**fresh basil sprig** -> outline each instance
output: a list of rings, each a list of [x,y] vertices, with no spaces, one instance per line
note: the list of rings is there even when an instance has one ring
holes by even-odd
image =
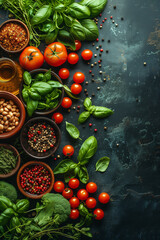
[[[66,129],[68,133],[69,133],[72,138],[76,139],[80,138],[78,139],[83,140],[79,137],[80,135],[80,133],[78,129],[72,124],[66,121]]]
[[[100,158],[97,162],[96,165],[96,171],[103,172],[105,172],[108,167],[110,162],[110,158],[105,156],[105,157]]]
[[[91,98],[87,98],[84,100],[84,104],[83,104],[86,110],[87,111],[82,112],[79,116],[78,121],[78,123],[83,123],[88,119],[91,114],[96,118],[104,118],[109,116],[114,113],[111,109],[105,107],[92,105],[92,103],[90,99]]]

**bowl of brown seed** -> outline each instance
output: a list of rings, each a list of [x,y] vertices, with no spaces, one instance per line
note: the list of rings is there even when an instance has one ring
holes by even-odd
[[[55,152],[59,146],[61,141],[61,132],[59,128],[55,122],[48,118],[44,117],[37,117],[30,119],[23,127],[20,136],[20,141],[23,148],[26,153],[32,157],[40,160],[43,159],[47,158],[55,153]]]

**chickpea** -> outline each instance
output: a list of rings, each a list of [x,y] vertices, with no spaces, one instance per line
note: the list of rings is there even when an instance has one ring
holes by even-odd
[[[6,121],[7,120],[7,116],[4,116],[3,119],[3,121]]]
[[[10,105],[14,105],[14,102],[11,100],[9,100]]]
[[[0,124],[0,131],[4,129],[2,128],[4,128],[2,124]]]
[[[5,121],[4,125],[8,126],[8,123],[10,122],[6,121]]]
[[[4,121],[2,119],[1,122],[2,126],[4,123]]]
[[[5,110],[4,112],[3,110],[2,115],[7,115],[8,114]]]
[[[11,109],[11,105],[9,104],[8,103],[7,108],[10,110]]]
[[[12,111],[11,113],[10,111],[9,114],[12,118],[13,114]]]
[[[16,128],[14,127],[16,126],[12,126],[12,129]]]
[[[20,113],[18,113],[20,112],[16,113],[16,117],[20,117]]]
[[[15,126],[18,126],[19,122],[17,122],[19,121],[15,122]]]
[[[6,131],[11,131],[13,129],[10,127],[6,129],[8,130]]]
[[[0,113],[4,112],[3,111],[3,108],[0,108]]]
[[[6,105],[7,107],[7,103],[3,103],[4,108]]]
[[[9,111],[7,107],[4,108],[4,109],[7,113]]]

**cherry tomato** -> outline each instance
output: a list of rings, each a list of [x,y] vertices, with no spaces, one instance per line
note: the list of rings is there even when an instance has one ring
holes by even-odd
[[[69,53],[68,58],[68,62],[71,64],[75,64],[79,61],[79,57],[78,54],[73,52],[74,53]]]
[[[91,208],[95,208],[97,202],[95,198],[91,197],[89,197],[86,201],[86,205],[87,207],[93,209]]]
[[[81,84],[75,83],[71,85],[71,92],[76,95],[80,93],[82,90],[82,86],[80,85]]]
[[[73,195],[73,190],[69,188],[65,188],[62,193],[63,197],[67,199],[70,199]]]
[[[57,181],[55,182],[53,187],[55,191],[60,193],[61,192],[64,190],[65,186],[63,182],[61,181]]]
[[[86,200],[87,199],[89,195],[87,191],[85,190],[87,189],[80,189],[77,193],[77,197],[81,200]]]
[[[103,192],[99,195],[98,199],[101,203],[105,204],[109,202],[110,198],[109,194],[105,192]]]
[[[73,76],[73,81],[76,83],[80,83],[84,82],[85,78],[85,75],[81,72],[76,72]]]
[[[69,157],[73,155],[74,154],[74,150],[73,146],[69,145],[65,145],[63,148],[63,153],[64,155]]]
[[[89,182],[86,186],[86,188],[87,192],[92,193],[96,192],[97,191],[97,187],[96,183],[92,182]]]
[[[25,48],[20,55],[19,60],[20,65],[25,69],[29,71],[39,68],[43,65],[44,60],[44,56],[43,55],[38,48],[37,48],[33,46],[28,46],[30,47]]]
[[[50,65],[56,67],[62,65],[67,59],[67,52],[66,48],[62,43],[58,42],[54,42],[54,43],[49,44],[46,48],[44,52],[44,57],[46,62]]]
[[[58,73],[61,79],[67,79],[69,77],[70,73],[68,69],[66,68],[62,68],[58,71],[60,72]]]
[[[68,97],[64,97],[62,101],[61,106],[64,108],[70,108],[72,104],[72,100]]]
[[[71,212],[69,217],[72,219],[77,219],[79,216],[79,210],[77,209],[71,209]]]
[[[98,209],[95,209],[93,213],[95,217],[96,220],[101,220],[104,216],[104,211],[102,209],[96,208]]]
[[[75,40],[75,44],[76,48],[75,51],[78,51],[81,47],[82,44],[81,43],[79,40]]]
[[[76,197],[72,197],[69,201],[69,202],[71,206],[71,208],[75,209],[76,208],[79,206],[80,202],[78,198]]]
[[[78,179],[77,178],[73,178],[71,179],[70,179],[68,184],[70,188],[74,189],[78,188],[80,183]]]
[[[84,60],[90,60],[92,58],[93,52],[91,50],[87,49],[86,49],[82,51],[81,55]]]
[[[52,120],[56,121],[55,122],[55,123],[60,124],[63,120],[63,115],[61,113],[57,112],[56,114],[55,112],[52,116]]]

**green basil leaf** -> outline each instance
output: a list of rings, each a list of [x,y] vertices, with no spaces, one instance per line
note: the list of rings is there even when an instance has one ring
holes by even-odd
[[[38,101],[36,100],[32,100],[34,99],[29,98],[27,102],[27,112],[29,117],[31,117],[36,109],[37,109],[38,105]]]
[[[26,70],[23,74],[23,78],[24,82],[26,85],[30,85],[32,81],[32,79],[31,74],[27,71]]]
[[[60,11],[64,11],[66,7],[64,6],[66,5],[59,3],[61,4],[59,4],[53,8],[55,9],[53,10],[60,12]]]
[[[93,105],[89,107],[88,110],[90,113],[91,114],[93,114],[94,110],[95,112],[96,107],[97,106]]]
[[[88,41],[92,41],[96,40],[99,35],[99,33],[98,28],[96,24],[93,20],[89,19],[83,19],[85,20],[81,20],[80,22],[83,27],[85,34],[86,40]]]
[[[71,27],[73,19],[72,17],[64,14],[63,16],[64,20],[66,26]]]
[[[28,89],[24,88],[23,87],[22,94],[23,100],[24,100],[26,104],[29,98],[29,96]]]
[[[76,39],[80,41],[84,41],[86,37],[85,36],[85,32],[83,27],[79,21],[75,19],[74,20],[70,29],[70,32],[72,36]]]
[[[90,136],[89,138],[85,140],[85,141],[82,145],[79,151],[78,157],[78,161],[79,161],[81,165],[84,165],[89,162],[90,158],[96,153],[97,149],[97,141],[95,137],[94,136]]]
[[[80,4],[75,2],[76,3],[72,3],[69,7],[69,14],[73,17],[77,19],[81,19],[88,18],[90,15],[90,10],[87,6],[81,5]]]
[[[81,166],[79,170],[78,175],[79,178],[82,183],[87,184],[88,180],[89,182],[89,177],[87,169],[85,166]]]
[[[68,86],[64,85],[64,89],[68,96],[69,96],[74,99],[79,99],[79,98],[74,96],[71,92],[70,88]]]
[[[52,80],[51,79],[52,75],[51,74],[51,69],[49,69],[46,73],[45,71],[44,77],[46,81]]]
[[[92,113],[94,117],[99,118],[104,118],[109,116],[113,114],[114,112],[110,109],[105,107],[97,106],[96,106],[93,113]]]
[[[31,87],[35,89],[41,96],[44,96],[48,93],[52,91],[52,86],[49,84],[45,82],[35,82],[37,83],[33,83]]]
[[[90,117],[90,113],[87,111],[82,112],[79,116],[78,121],[78,123],[83,123]]]
[[[45,40],[46,44],[50,44],[50,43],[54,42],[57,37],[58,33],[59,30],[57,29],[53,30],[52,32],[48,32],[47,37],[46,35]]]
[[[63,87],[63,84],[59,83],[61,82],[51,80],[51,81],[46,82],[53,87],[51,88],[59,88]]]
[[[34,88],[30,88],[28,92],[30,97],[34,100],[41,100],[41,96],[40,96],[38,92],[37,94],[37,92]]]
[[[57,25],[60,26],[63,22],[63,18],[62,14],[59,13],[58,16],[57,21]]]
[[[91,102],[90,98],[87,98],[85,99],[83,104],[86,109],[87,111],[89,107],[92,106],[92,100]]]
[[[107,3],[107,0],[83,0],[78,3],[81,4],[85,6],[88,6],[91,12],[90,18],[93,18],[99,15],[104,9]]]
[[[105,172],[108,167],[110,162],[110,158],[108,157],[103,157],[99,159],[96,164],[96,171],[103,172]]]
[[[46,21],[50,16],[52,12],[52,9],[50,5],[43,5],[36,13],[31,20],[32,25],[37,25]]]
[[[72,138],[77,139],[79,138],[80,134],[79,130],[72,124],[66,121],[66,129],[68,133],[69,133]]]
[[[55,30],[56,27],[54,23],[52,22],[54,21],[49,20],[45,22],[41,25],[39,26],[38,27],[40,31],[48,33],[49,32],[53,32],[51,31]]]
[[[73,37],[68,31],[64,30],[60,30],[58,34],[58,36],[57,40],[66,46],[68,46],[72,48],[74,50],[76,49],[75,42],[74,38]]]
[[[76,164],[70,159],[67,159],[63,160],[56,166],[54,170],[53,169],[54,174],[59,174],[66,173],[69,169],[71,165]]]
[[[74,172],[74,170],[70,171],[69,171],[65,173],[64,174],[64,179],[66,183],[68,183],[70,179],[75,177],[76,175]]]

